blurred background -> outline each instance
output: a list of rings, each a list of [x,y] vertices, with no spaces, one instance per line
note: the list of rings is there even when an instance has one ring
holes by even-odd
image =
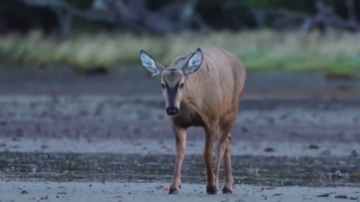
[[[157,1],[137,0],[4,0],[0,7],[0,57],[3,62],[28,63],[36,65],[61,64],[70,65],[82,71],[97,70],[107,73],[120,64],[126,65],[139,63],[138,54],[140,49],[146,50],[165,65],[170,63],[175,56],[193,50],[199,46],[217,45],[229,50],[242,59],[248,70],[308,70],[344,74],[354,76],[359,67],[360,42],[358,33],[360,29],[360,2],[356,0],[308,0],[304,1],[288,0],[222,0],[161,0]]]
[[[169,119],[166,115],[159,82],[140,66],[139,51],[143,49],[164,65],[169,65],[175,57],[203,46],[216,45],[232,52],[242,60],[247,70],[245,93],[240,105],[239,115],[232,137],[234,176],[236,182],[254,185],[343,186],[359,186],[360,166],[359,162],[360,132],[360,0],[139,0],[1,0],[0,8],[0,179],[26,180],[31,179],[69,181],[73,180],[136,181],[159,181],[170,183],[175,153],[174,138]],[[205,172],[202,156],[204,135],[201,128],[190,128],[188,137],[187,154],[193,154],[185,157],[183,175],[186,182],[203,184]],[[19,173],[32,173],[32,175],[19,175]]]

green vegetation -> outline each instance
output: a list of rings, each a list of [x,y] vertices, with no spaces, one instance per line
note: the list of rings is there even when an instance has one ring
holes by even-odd
[[[42,36],[40,32],[35,31],[24,37],[14,34],[0,37],[0,59],[4,61],[42,64],[68,64],[83,70],[100,67],[111,68],[116,64],[140,64],[139,57],[139,50],[144,49],[162,64],[167,65],[178,55],[194,50],[200,46],[217,45],[230,51],[239,57],[243,62],[248,70],[281,70],[320,71],[335,73],[356,75],[360,70],[360,35],[348,33],[331,33],[322,37],[316,30],[303,39],[299,39],[297,33],[288,32],[284,33],[264,30],[265,31],[247,31],[236,33],[224,32],[207,35],[198,34],[189,36],[170,35],[162,37],[137,37],[127,34],[98,34],[94,35],[86,34],[79,34],[70,39],[62,40]]]

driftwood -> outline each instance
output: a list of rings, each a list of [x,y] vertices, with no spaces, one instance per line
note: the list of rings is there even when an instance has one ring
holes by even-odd
[[[100,12],[96,10],[92,9],[82,11],[71,6],[67,3],[60,0],[50,0],[52,1],[44,0],[20,0],[29,6],[33,6],[44,7],[48,8],[53,11],[57,18],[61,36],[66,37],[70,36],[72,33],[72,19],[74,16],[85,20],[92,21],[105,21],[110,23],[114,23],[114,17],[109,13],[102,11]]]
[[[192,24],[197,24],[202,30],[211,30],[204,22],[202,18],[194,10],[199,0],[188,0],[170,5],[157,12],[153,12],[148,9],[145,4],[145,0],[95,0],[93,3],[93,8],[86,10],[80,10],[61,0],[19,0],[24,2],[29,6],[35,6],[46,7],[53,11],[57,18],[61,35],[65,37],[70,36],[72,32],[71,31],[72,18],[76,17],[90,21],[104,21],[113,25],[120,30],[125,31],[129,31],[139,35],[149,33],[157,34],[170,33],[179,33],[179,32],[191,30]]]
[[[305,20],[300,28],[300,37],[304,37],[313,27],[318,26],[322,26],[325,33],[329,29],[333,28],[343,30],[345,30],[360,31],[360,25],[356,20],[355,13],[349,15],[353,15],[351,19],[346,20],[337,15],[334,11],[332,7],[326,5],[321,1],[316,1],[315,5],[318,11],[318,13],[313,17],[308,18]],[[348,2],[348,9],[350,13],[354,12],[352,6],[353,8],[354,4],[351,6]],[[354,2],[349,2],[352,3]]]
[[[285,9],[278,9],[274,10],[254,8],[250,8],[252,14],[254,18],[257,23],[257,28],[262,28],[266,27],[265,23],[265,19],[270,17],[274,19],[271,26],[278,30],[299,29],[299,33],[300,37],[304,37],[307,33],[315,27],[320,27],[324,33],[330,29],[347,30],[356,31],[356,32],[360,31],[360,24],[356,16],[355,9],[355,0],[346,0],[346,3],[349,15],[349,19],[344,19],[335,13],[334,9],[330,6],[326,5],[321,0],[315,1],[315,6],[318,12],[314,15],[299,13]]]
[[[105,0],[106,9],[115,15],[116,22],[119,28],[128,29],[138,34],[149,33],[158,33],[156,34],[167,32],[174,32],[176,28],[176,24],[167,18],[165,18],[157,13],[154,13],[146,9],[145,5],[140,3],[138,0],[134,0],[127,2],[123,1],[109,0]]]
[[[63,8],[50,5],[49,7],[55,14],[57,18],[59,25],[61,33],[62,36],[67,37],[71,35],[71,15],[69,11]]]
[[[280,9],[276,10],[270,10],[266,13],[273,16],[275,16],[274,24],[273,25],[275,29],[281,30],[294,29],[299,27],[303,21],[305,19],[311,17],[307,14],[306,14],[290,11],[286,9]]]
[[[353,22],[358,22],[358,21],[355,11],[355,0],[346,0],[346,5],[348,10],[349,16],[349,20]]]
[[[62,0],[17,0],[25,3],[29,6],[35,6],[46,7],[56,15],[61,35],[66,37],[72,35],[72,20],[74,16],[91,22],[96,21],[100,21],[108,23],[117,29],[124,32],[129,31],[138,35],[145,34],[156,34],[189,32],[197,28],[204,31],[212,31],[213,29],[206,25],[203,19],[195,10],[199,0],[179,0],[155,12],[148,9],[146,5],[146,0],[93,0],[93,7],[85,10],[81,10],[74,7]],[[268,26],[269,19],[275,19],[271,25],[278,29],[298,29],[300,37],[304,36],[315,27],[320,27],[325,32],[330,29],[338,29],[345,30],[360,31],[360,24],[356,16],[354,4],[356,0],[346,0],[349,15],[349,19],[344,19],[335,13],[332,7],[326,5],[320,0],[316,1],[317,12],[315,15],[303,14],[283,9],[271,10],[256,8],[249,8],[244,4],[236,0],[228,0],[224,2],[224,13],[230,13],[238,12],[239,6],[243,9],[248,9],[255,20],[259,28],[264,28]]]
[[[132,27],[132,30],[139,34],[146,33],[162,34],[165,33],[176,33],[189,30],[191,29],[191,23],[197,23],[201,29],[210,29],[205,24],[202,19],[195,11],[195,7],[199,0],[189,0],[172,4],[163,8],[157,12],[153,12],[146,8],[144,0],[127,0],[129,1],[121,0],[123,1],[115,0],[103,0],[106,8],[108,10],[115,14],[117,21],[118,25],[124,27]]]

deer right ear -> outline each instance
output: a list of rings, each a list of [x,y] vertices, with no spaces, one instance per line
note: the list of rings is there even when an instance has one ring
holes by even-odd
[[[188,61],[187,63],[188,64],[184,66],[183,70],[186,75],[189,75],[197,71],[200,67],[202,63],[203,59],[203,53],[199,47],[191,56]]]
[[[151,73],[152,73],[152,76],[159,76],[162,70],[162,67],[158,67],[154,59],[147,53],[143,50],[141,50],[140,53],[140,58],[142,65],[145,69]]]

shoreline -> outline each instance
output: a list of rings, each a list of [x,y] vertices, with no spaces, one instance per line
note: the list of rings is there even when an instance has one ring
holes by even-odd
[[[175,144],[173,139],[169,138],[165,140],[152,140],[148,138],[143,138],[135,140],[115,139],[94,139],[90,141],[82,138],[78,140],[67,138],[39,138],[35,139],[29,138],[20,138],[15,140],[0,138],[0,152],[46,153],[51,154],[51,153],[92,154],[107,154],[130,155],[134,154],[143,156],[152,155],[175,155]],[[249,155],[254,156],[291,157],[324,157],[329,156],[339,158],[347,158],[352,155],[353,151],[360,150],[360,142],[346,143],[338,143],[330,141],[326,141],[314,143],[306,141],[295,141],[291,142],[287,141],[243,141],[239,140],[232,143],[232,154],[233,158],[237,156],[245,156]],[[204,143],[201,139],[199,140],[188,140],[185,155],[202,155]]]

